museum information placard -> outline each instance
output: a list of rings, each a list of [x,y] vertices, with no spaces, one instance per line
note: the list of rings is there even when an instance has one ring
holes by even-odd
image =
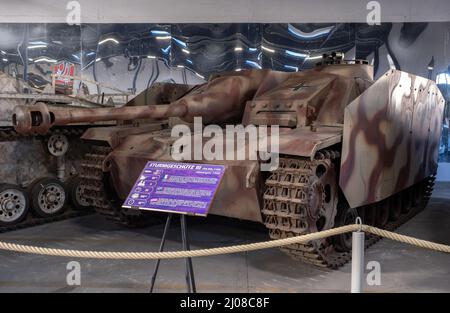
[[[194,215],[206,216],[225,171],[225,166],[221,165],[166,162],[161,162],[149,161],[145,166],[130,192],[122,207],[127,208],[185,214]]]

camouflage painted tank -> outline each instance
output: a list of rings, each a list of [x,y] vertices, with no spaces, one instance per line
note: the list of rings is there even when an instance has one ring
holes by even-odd
[[[85,157],[83,176],[87,198],[99,212],[124,223],[140,223],[148,217],[140,211],[120,208],[122,203],[147,160],[173,161],[173,144],[178,139],[171,134],[172,127],[181,123],[191,125],[195,117],[201,117],[204,125],[217,124],[226,132],[226,126],[235,124],[279,127],[278,167],[268,172],[261,171],[263,161],[249,158],[242,160],[197,160],[193,162],[226,164],[226,173],[209,213],[264,223],[273,239],[288,237],[322,230],[354,222],[355,216],[361,215],[366,223],[390,229],[402,223],[422,209],[431,193],[436,170],[444,101],[434,81],[392,69],[377,80],[373,81],[373,68],[364,61],[344,61],[336,54],[323,57],[323,62],[313,69],[301,72],[287,73],[268,70],[250,70],[216,75],[205,84],[186,89],[168,104],[138,106],[116,109],[50,109],[43,105],[15,110],[15,129],[20,132],[44,132],[56,125],[85,121],[154,119],[148,123],[89,130],[82,137],[93,144],[93,150]],[[321,266],[338,267],[348,260],[351,241],[347,234],[333,238],[284,247],[283,251],[298,259]],[[192,141],[205,143],[204,132],[193,132]],[[234,150],[246,149],[251,147],[236,147],[233,142]],[[375,239],[369,238],[367,244],[371,244]],[[225,141],[220,143],[226,147],[229,142]]]

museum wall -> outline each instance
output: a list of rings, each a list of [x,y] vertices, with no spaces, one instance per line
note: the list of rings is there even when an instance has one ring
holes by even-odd
[[[66,24],[30,24],[0,23],[0,48],[1,52],[0,69],[26,79],[38,85],[50,80],[50,66],[62,61],[75,64],[76,75],[91,77],[95,80],[111,84],[124,90],[131,89],[141,90],[156,81],[199,82],[216,72],[252,68],[270,68],[283,71],[295,71],[310,68],[316,63],[321,54],[336,51],[346,52],[346,58],[360,58],[369,60],[375,67],[375,73],[378,77],[391,67],[428,77],[428,65],[433,57],[434,61],[433,79],[438,72],[446,71],[450,61],[450,22],[435,23],[384,23],[378,27],[360,23],[316,24],[172,24],[83,24],[79,26],[70,26]]]
[[[229,0],[191,0],[187,1],[169,0],[105,0],[76,0],[80,7],[80,17],[82,23],[230,23],[277,23],[301,21],[305,23],[327,23],[331,22],[358,23],[365,23],[368,12],[367,6],[369,1],[353,0],[338,1],[334,0],[278,0],[274,6],[274,0],[241,0],[237,1]],[[380,4],[381,12],[380,18],[382,22],[435,22],[450,21],[450,10],[447,0],[376,0]],[[0,7],[8,9],[0,10],[0,21],[18,23],[65,23],[67,14],[71,7],[70,2],[55,0],[30,0],[22,1],[0,0]]]

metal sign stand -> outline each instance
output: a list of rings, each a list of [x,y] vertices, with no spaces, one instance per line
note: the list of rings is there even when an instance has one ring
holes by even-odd
[[[193,267],[191,258],[185,258],[185,276],[188,293],[196,293],[196,288]],[[182,245],[184,251],[190,251],[190,246],[189,241],[187,233],[187,227],[186,218],[184,214],[180,214],[181,229]],[[169,212],[166,222],[160,244],[159,252],[163,251],[168,230],[169,230],[173,214]],[[151,293],[153,292],[155,283],[161,259],[157,259],[155,266],[154,272],[151,279],[151,284],[149,292]]]

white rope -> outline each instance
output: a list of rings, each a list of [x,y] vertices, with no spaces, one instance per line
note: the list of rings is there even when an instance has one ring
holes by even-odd
[[[88,251],[64,249],[58,249],[17,244],[5,242],[0,242],[0,250],[4,250],[25,253],[54,256],[99,259],[131,259],[135,260],[154,259],[170,259],[192,257],[208,256],[235,253],[247,251],[251,251],[307,242],[337,235],[349,232],[361,230],[376,235],[423,248],[443,252],[450,253],[450,246],[435,243],[428,241],[418,239],[408,236],[398,234],[366,225],[356,224],[352,224],[319,232],[298,236],[255,243],[216,248],[185,251],[155,252],[121,252],[99,251]]]

